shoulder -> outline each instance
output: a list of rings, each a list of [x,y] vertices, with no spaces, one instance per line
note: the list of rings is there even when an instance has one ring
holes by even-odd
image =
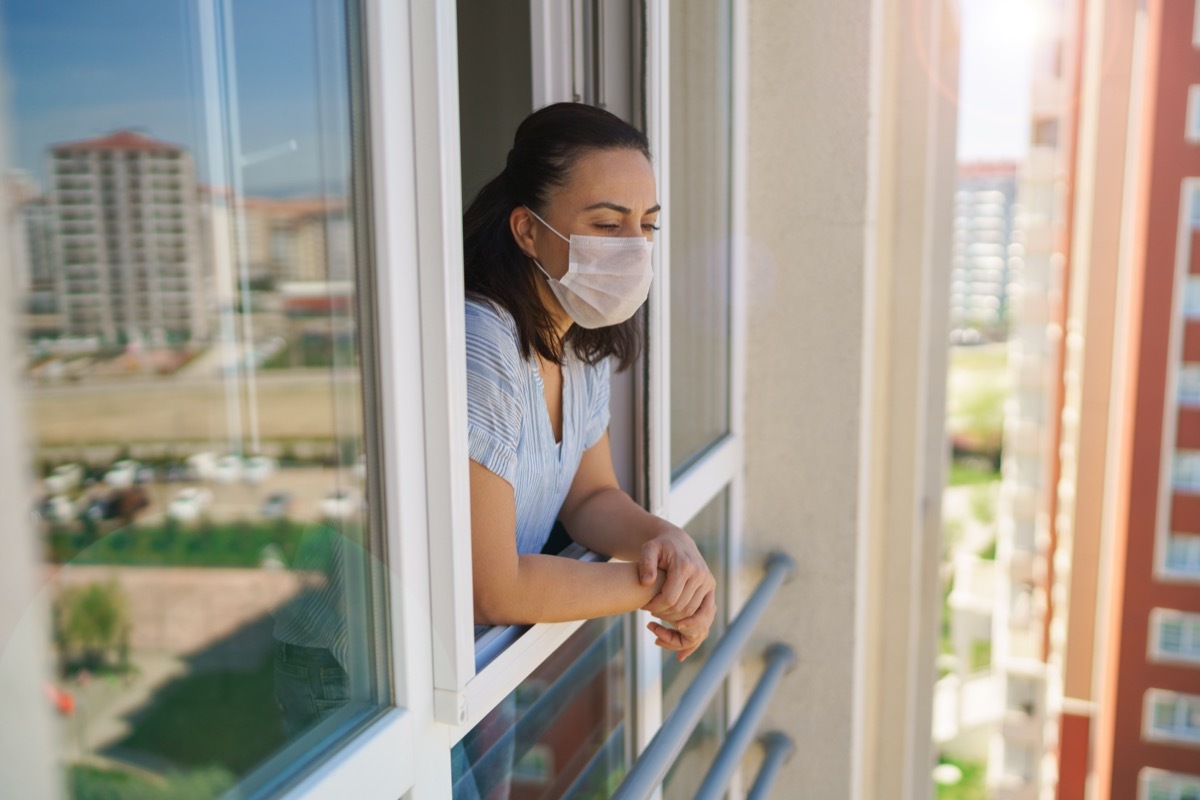
[[[467,299],[465,303],[465,330],[468,355],[492,353],[507,360],[514,359],[520,362],[518,330],[512,316],[506,309],[483,300]]]

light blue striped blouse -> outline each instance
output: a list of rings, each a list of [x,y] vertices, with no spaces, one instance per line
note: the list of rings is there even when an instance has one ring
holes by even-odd
[[[603,436],[609,424],[610,366],[607,360],[592,367],[567,350],[563,365],[562,443],[555,443],[536,357],[522,359],[516,325],[507,310],[469,299],[465,302],[469,457],[512,485],[516,504],[516,540],[518,554],[538,553],[546,542],[578,468],[583,453]]]

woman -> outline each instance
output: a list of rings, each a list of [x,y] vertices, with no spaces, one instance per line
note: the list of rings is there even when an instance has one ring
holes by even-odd
[[[464,216],[468,401],[475,617],[478,624],[512,624],[587,619],[644,608],[675,627],[649,623],[657,644],[686,659],[704,640],[715,615],[714,580],[691,538],[681,529],[645,511],[617,486],[607,437],[610,359],[627,369],[639,355],[641,338],[634,314],[647,297],[651,277],[650,254],[659,208],[646,137],[609,112],[582,104],[560,103],[536,111],[519,126],[504,170],[481,190]],[[540,553],[557,518],[573,539],[593,551],[631,563],[584,562]]]
[[[606,111],[582,104],[560,103],[535,111],[519,127],[504,170],[481,190],[464,215],[468,408],[475,619],[480,626],[588,619],[644,608],[673,627],[650,622],[657,644],[684,660],[705,640],[715,615],[714,580],[692,539],[682,530],[644,510],[617,486],[608,440],[610,359],[627,369],[640,353],[641,335],[634,315],[647,296],[651,278],[650,256],[659,209],[647,140],[641,132]],[[519,735],[514,735],[515,705],[512,695],[456,745],[452,754],[455,798],[505,798]],[[586,562],[542,553],[557,520],[577,543],[622,562]]]

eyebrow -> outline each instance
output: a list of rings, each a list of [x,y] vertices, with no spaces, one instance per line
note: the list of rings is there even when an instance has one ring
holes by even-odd
[[[632,214],[632,209],[607,201],[601,201],[585,208],[584,210],[588,211],[603,208],[612,210],[624,214]],[[649,214],[657,212],[661,210],[661,204],[657,204],[645,211],[644,214]]]

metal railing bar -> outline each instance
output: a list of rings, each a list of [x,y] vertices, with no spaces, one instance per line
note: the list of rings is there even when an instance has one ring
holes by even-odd
[[[736,618],[709,655],[707,660],[681,697],[677,705],[635,763],[613,797],[617,800],[642,800],[652,794],[680,753],[689,737],[744,648],[771,599],[782,584],[794,575],[796,568],[793,558],[777,551],[769,556],[763,578]]]
[[[764,759],[756,779],[747,796],[747,800],[769,800],[771,788],[780,770],[794,751],[794,745],[790,736],[778,731],[772,731],[761,738],[765,752]]]
[[[796,656],[792,648],[784,644],[774,644],[766,652],[764,669],[750,697],[745,704],[735,724],[729,731],[708,772],[705,776],[696,795],[697,800],[721,800],[746,750],[753,741],[759,724],[766,711],[770,700],[783,677],[795,664]]]

